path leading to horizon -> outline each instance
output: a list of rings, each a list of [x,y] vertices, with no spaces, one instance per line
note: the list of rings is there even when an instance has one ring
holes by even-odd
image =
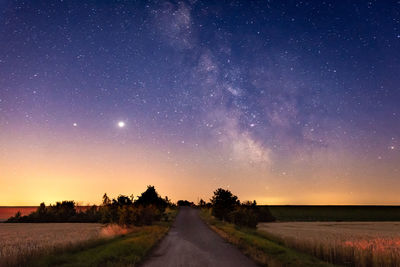
[[[256,267],[257,265],[243,254],[235,247],[224,240],[209,228],[199,217],[198,210],[187,207],[182,207],[179,212],[173,225],[167,235],[150,255],[148,259],[142,265],[146,267],[168,267],[189,266],[193,267],[198,266],[240,267]]]

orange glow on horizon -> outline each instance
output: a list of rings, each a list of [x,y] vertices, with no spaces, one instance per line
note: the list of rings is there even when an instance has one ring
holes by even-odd
[[[119,194],[138,195],[145,190],[147,185],[154,185],[161,196],[167,196],[174,201],[185,199],[196,202],[201,198],[208,201],[214,190],[220,187],[229,189],[242,200],[255,200],[260,204],[278,205],[297,204],[331,205],[338,204],[381,204],[394,205],[399,204],[395,190],[389,191],[385,185],[380,184],[374,178],[379,170],[374,170],[366,174],[368,167],[358,164],[356,160],[346,155],[335,160],[325,160],[335,158],[329,154],[316,155],[315,165],[319,167],[311,171],[299,163],[286,172],[272,172],[269,167],[236,163],[229,166],[222,166],[216,163],[212,147],[199,148],[195,151],[172,147],[166,148],[154,147],[145,142],[141,144],[129,145],[116,142],[104,142],[100,139],[87,139],[81,136],[64,135],[57,139],[52,139],[42,132],[38,131],[39,141],[32,132],[32,137],[15,137],[9,142],[2,144],[4,150],[12,153],[0,154],[1,172],[0,206],[37,205],[42,202],[49,204],[64,200],[73,200],[84,205],[89,204],[100,204],[103,193],[115,198]],[[343,172],[339,166],[354,166]]]

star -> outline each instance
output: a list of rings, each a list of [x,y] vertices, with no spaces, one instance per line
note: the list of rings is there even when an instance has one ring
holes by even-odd
[[[75,122],[73,124],[74,127],[77,127],[78,124]]]
[[[124,128],[126,124],[125,123],[124,121],[119,121],[117,125],[118,125],[119,128]]]

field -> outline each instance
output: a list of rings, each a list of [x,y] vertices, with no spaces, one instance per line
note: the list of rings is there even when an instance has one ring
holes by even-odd
[[[400,206],[299,206],[268,206],[271,212],[278,221],[400,221]]]
[[[35,211],[38,208],[35,206],[8,206],[10,207],[4,206],[0,206],[0,222],[3,221],[5,221],[12,216],[14,216],[18,211],[20,212],[22,216],[30,214],[30,213]]]
[[[69,246],[81,242],[99,238],[101,233],[102,228],[101,224],[77,223],[65,223],[59,224],[55,223],[37,224],[24,224],[2,223],[0,225],[0,265],[7,263],[11,263],[21,257],[21,256],[26,257],[34,255],[43,250],[51,250],[63,246]]]
[[[168,231],[177,213],[177,210],[167,209],[165,220],[158,222],[151,226],[131,227],[129,229],[115,225],[107,225],[88,223],[0,223],[0,266],[74,266],[104,266],[108,265],[129,266],[136,264],[141,261],[147,253]]]
[[[351,266],[400,266],[400,222],[287,222],[283,223],[263,223],[258,226],[259,231],[267,233],[267,237],[282,243],[286,246],[311,254],[322,259],[333,263]]]

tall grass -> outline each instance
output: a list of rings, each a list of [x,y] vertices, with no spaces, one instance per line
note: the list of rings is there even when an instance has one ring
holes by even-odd
[[[387,222],[375,223],[371,222],[367,223],[315,223],[285,223],[263,224],[259,226],[260,231],[265,233],[266,237],[281,243],[288,247],[313,255],[323,260],[336,264],[361,267],[372,266],[400,266],[400,223],[391,223]]]
[[[145,256],[149,251],[167,232],[169,228],[167,224],[163,223],[148,226],[136,227],[130,232],[124,235],[118,236],[114,238],[95,243],[84,246],[77,247],[62,251],[59,253],[54,253],[40,257],[34,260],[34,263],[29,265],[38,267],[45,266],[136,266]]]
[[[125,229],[119,229],[113,226],[105,228],[107,233],[124,233],[114,238],[97,242],[97,244],[91,244],[66,250],[60,253],[47,255],[38,259],[33,266],[135,266],[142,261],[150,250],[168,231],[177,214],[177,210],[167,209],[165,215],[164,220],[153,225],[149,226],[133,227],[128,234],[124,234]]]
[[[52,251],[57,248],[65,247],[69,247],[75,244],[97,239],[100,237],[100,233],[102,226],[99,224],[67,223],[59,224],[54,223],[44,224],[6,224],[2,223],[0,226],[0,266],[7,266],[14,265],[20,262],[25,258],[30,258],[38,255]]]

